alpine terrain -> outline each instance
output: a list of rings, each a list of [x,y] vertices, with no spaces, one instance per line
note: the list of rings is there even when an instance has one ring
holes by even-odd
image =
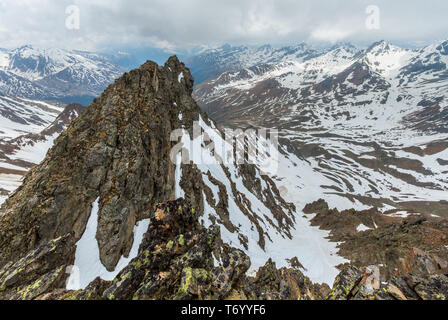
[[[177,299],[447,299],[448,270],[447,169],[447,150],[444,106],[445,53],[443,45],[410,52],[382,42],[362,51],[350,46],[321,51],[299,46],[289,50],[267,48],[235,50],[237,54],[254,49],[254,62],[233,58],[232,46],[201,53],[194,61],[211,61],[201,80],[221,74],[195,87],[191,71],[173,55],[162,67],[150,61],[118,78],[82,112],[76,105],[66,106],[62,114],[41,102],[9,98],[27,109],[33,108],[47,121],[43,130],[21,135],[12,125],[7,142],[12,151],[4,152],[7,165],[26,160],[23,154],[44,139],[54,142],[43,160],[26,173],[21,184],[0,207],[0,299],[80,300]],[[279,128],[280,152],[275,151],[276,135],[229,140],[222,125],[238,128]],[[249,150],[240,162],[240,149]]]
[[[346,44],[322,52],[313,58],[291,57],[286,61],[259,64],[235,71],[229,71],[197,86],[194,95],[201,106],[218,124],[244,128],[251,127],[279,128],[283,157],[279,172],[273,179],[289,198],[301,201],[301,206],[323,197],[332,207],[366,209],[375,206],[389,215],[406,216],[411,213],[447,217],[448,163],[448,106],[447,85],[448,42],[443,42],[416,50],[403,49],[382,41],[363,51]]]
[[[71,121],[81,113],[84,107],[74,104],[66,106],[60,103],[31,100],[17,97],[0,95],[0,121],[1,125],[0,136],[0,204],[4,201],[7,195],[21,184],[21,180],[24,174],[33,166],[41,162],[56,137],[69,125]]]
[[[114,63],[110,57],[94,53],[81,51],[69,51],[55,48],[44,49],[28,45],[14,49],[0,49],[0,93],[10,95],[42,100],[54,100],[66,103],[76,102],[88,105],[93,98],[97,96],[111,83],[124,72],[124,68]]]

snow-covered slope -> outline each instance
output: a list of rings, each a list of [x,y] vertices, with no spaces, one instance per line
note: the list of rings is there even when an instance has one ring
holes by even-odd
[[[348,262],[337,254],[337,244],[327,241],[328,233],[310,225],[309,220],[304,215],[301,209],[306,203],[304,199],[285,194],[285,199],[296,206],[287,208],[281,195],[275,193],[275,188],[262,172],[270,172],[271,176],[277,175],[277,163],[271,163],[261,154],[254,156],[252,169],[248,172],[244,172],[245,166],[238,166],[232,147],[212,122],[208,123],[199,116],[199,125],[205,134],[192,138],[185,130],[181,140],[185,154],[190,155],[192,161],[199,172],[198,178],[203,182],[204,215],[201,222],[207,227],[216,223],[222,225],[221,234],[223,241],[248,253],[252,259],[251,271],[257,271],[270,257],[280,266],[289,266],[289,260],[297,257],[304,268],[304,273],[314,281],[320,283],[332,283],[338,272],[337,265]],[[181,154],[178,154],[176,173],[176,197],[184,197],[186,193],[191,191],[187,189],[188,167],[180,164]],[[270,155],[274,157],[275,149],[270,149],[268,140],[258,141],[259,147],[263,145],[270,150]],[[290,164],[289,160],[280,156],[281,165]],[[210,142],[213,142],[214,150],[210,150]],[[251,180],[251,175],[255,175],[255,181]],[[249,145],[256,140],[248,140]],[[205,135],[210,139],[205,139]]]
[[[69,233],[74,236],[77,244],[76,249],[67,253],[80,269],[83,287],[97,275],[107,279],[123,266],[119,262],[132,257],[140,243],[142,233],[136,222],[143,223],[153,217],[150,211],[154,204],[181,197],[194,206],[192,212],[206,226],[219,225],[222,241],[245,251],[251,258],[251,272],[266,264],[271,257],[279,266],[291,266],[295,257],[303,265],[305,274],[316,282],[331,284],[338,272],[336,266],[346,260],[337,255],[336,244],[325,238],[330,234],[311,225],[299,206],[301,200],[289,197],[294,203],[286,201],[272,179],[262,173],[276,169],[257,163],[253,165],[239,163],[232,152],[232,147],[192,98],[193,80],[189,70],[174,56],[163,67],[150,61],[120,78],[86,109],[62,134],[46,157],[26,178],[23,185],[1,208],[1,216],[5,231],[13,221],[33,221],[22,223],[27,226],[39,225],[50,231],[49,240],[59,236],[56,232]],[[16,229],[14,236],[2,241],[2,248],[14,255],[18,254],[14,246],[23,246],[26,251],[31,247],[23,245],[33,240],[26,237],[29,231],[25,229]],[[28,158],[20,147],[8,158],[22,161]],[[38,206],[29,206],[29,198],[37,199]],[[218,251],[214,253],[215,263],[223,257]],[[215,150],[211,150],[207,137],[214,142]],[[226,249],[216,240],[217,249]],[[260,144],[268,145],[268,140],[258,140]],[[184,158],[186,150],[191,161]],[[60,221],[55,223],[51,216]]]
[[[0,203],[3,202],[7,195],[18,187],[24,174],[34,165],[40,163],[45,156],[48,150],[53,144],[54,140],[82,110],[82,106],[74,104],[66,106],[61,104],[27,99],[10,96],[0,96]]]
[[[255,126],[280,129],[284,157],[278,174],[273,178],[292,199],[298,199],[305,204],[323,197],[333,207],[344,208],[378,206],[386,210],[395,208],[422,211],[430,211],[434,208],[431,204],[445,200],[448,192],[448,141],[447,41],[416,50],[402,49],[383,41],[374,44],[366,50],[358,50],[349,46],[341,46],[306,61],[295,60],[264,64],[236,71],[229,71],[195,88],[195,96],[200,105],[219,123],[240,127]],[[422,202],[428,202],[426,209]]]
[[[38,133],[44,129],[53,122],[56,118],[64,109],[63,105],[55,103],[51,103],[10,96],[0,95],[0,139],[9,138],[15,138],[21,135],[31,133]]]
[[[124,72],[123,68],[112,63],[107,57],[93,53],[78,51],[68,51],[60,49],[43,49],[30,46],[24,46],[13,50],[0,49],[0,92],[4,94],[26,97],[36,99],[53,99],[66,101],[79,99],[83,97],[94,97],[100,94],[110,83]]]

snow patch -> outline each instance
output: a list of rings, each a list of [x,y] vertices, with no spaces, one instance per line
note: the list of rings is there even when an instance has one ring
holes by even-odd
[[[82,237],[77,243],[74,266],[79,270],[72,270],[69,278],[67,282],[67,290],[77,290],[86,288],[89,283],[98,277],[104,280],[110,281],[114,279],[118,273],[128,265],[130,261],[136,257],[138,253],[138,249],[149,225],[150,219],[143,220],[137,223],[134,229],[134,242],[128,258],[122,256],[114,271],[109,272],[100,261],[100,253],[98,243],[96,239],[98,221],[99,201],[99,197],[93,204],[89,220],[87,224],[86,229]]]
[[[357,227],[356,231],[357,229],[357,232],[361,232],[369,230],[370,230],[372,229],[368,227],[363,224],[361,224]]]
[[[388,216],[393,217],[406,218],[410,216],[411,214],[406,211],[400,211],[390,214],[388,214]]]

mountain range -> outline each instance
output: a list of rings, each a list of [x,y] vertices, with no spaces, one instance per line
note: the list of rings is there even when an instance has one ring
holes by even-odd
[[[279,184],[285,186],[296,200],[310,194],[311,200],[318,194],[327,200],[333,198],[330,205],[344,209],[351,206],[360,209],[373,205],[389,210],[432,211],[436,208],[442,214],[446,214],[445,200],[448,188],[447,145],[448,132],[447,77],[447,41],[416,50],[403,49],[383,41],[361,50],[349,45],[342,45],[310,58],[259,64],[238,70],[225,72],[215,78],[200,84],[195,89],[194,96],[202,108],[221,125],[245,128],[251,126],[279,129],[289,162],[283,166],[284,174],[278,176]]]
[[[76,102],[86,104],[90,103],[93,98],[99,95],[103,90],[127,69],[118,65],[108,56],[95,53],[80,51],[69,51],[55,48],[44,49],[28,45],[14,49],[0,49],[0,93],[9,95],[41,100],[54,100],[66,103]]]
[[[445,103],[446,69],[445,41],[419,50],[403,49],[382,41],[362,50],[346,43],[320,51],[304,44],[282,49],[227,46],[200,53],[184,64],[172,56],[162,67],[150,61],[118,78],[86,108],[2,95],[0,120],[5,124],[2,141],[2,166],[32,167],[18,184],[3,194],[9,194],[0,209],[0,299],[402,299],[445,299],[448,288],[448,227],[446,194],[448,186],[448,151]],[[278,130],[279,152],[272,151],[275,137],[227,141],[225,128]],[[238,160],[233,148],[252,149],[269,148],[268,158],[276,165],[267,169],[258,163]],[[201,82],[194,86],[195,73]]]

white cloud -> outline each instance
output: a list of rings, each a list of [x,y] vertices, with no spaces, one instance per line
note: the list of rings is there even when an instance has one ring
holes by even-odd
[[[90,50],[107,47],[152,46],[170,51],[204,45],[212,46],[223,43],[242,44],[256,44],[271,43],[276,44],[295,43],[305,40],[326,41],[333,42],[341,40],[369,42],[384,39],[395,41],[429,41],[447,37],[448,21],[445,17],[448,7],[448,2],[444,0],[411,1],[399,0],[377,0],[373,3],[369,0],[245,0],[108,0],[1,0],[0,9],[0,47],[11,47],[28,43],[46,46],[55,46]],[[372,4],[377,5],[381,11],[381,29],[372,31],[366,28],[366,7]],[[65,26],[66,15],[65,10],[68,5],[77,5],[80,9],[80,30],[68,30]]]
[[[336,27],[331,27],[326,26],[328,27],[320,27],[311,31],[310,39],[314,40],[333,43],[347,39],[354,32],[346,29],[339,29]]]

